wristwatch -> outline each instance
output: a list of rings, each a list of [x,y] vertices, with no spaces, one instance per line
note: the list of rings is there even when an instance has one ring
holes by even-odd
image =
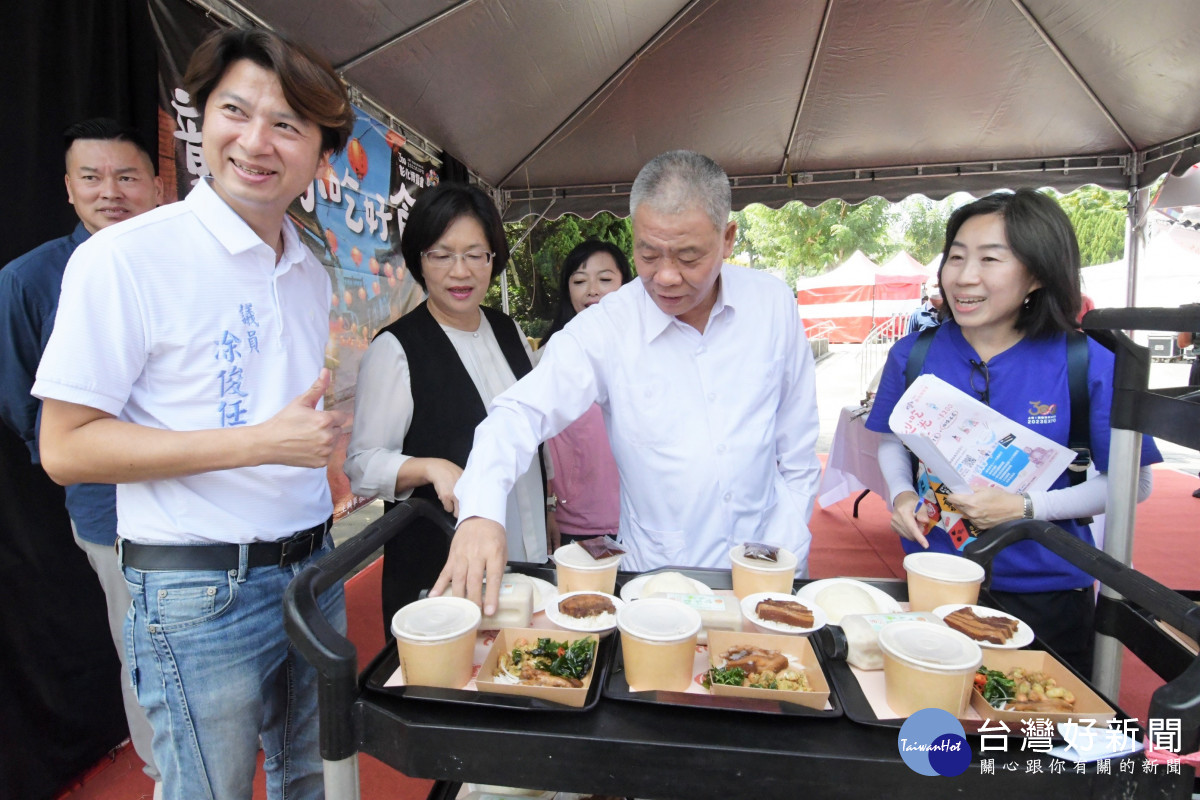
[[[1032,499],[1028,493],[1022,493],[1021,495],[1023,499],[1023,518],[1029,520],[1034,519],[1034,513]]]
[[[552,494],[546,496],[546,500],[545,504],[547,512],[555,512],[558,505],[558,498]]]

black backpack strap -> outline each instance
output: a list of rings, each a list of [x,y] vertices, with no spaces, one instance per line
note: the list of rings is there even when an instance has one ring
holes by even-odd
[[[934,326],[920,330],[916,341],[910,352],[905,368],[905,390],[909,387],[921,374],[929,350],[938,328]],[[912,468],[912,480],[915,488],[917,484],[919,471],[919,461],[916,455],[909,450],[910,461]]]
[[[1070,425],[1067,446],[1076,452],[1076,458],[1068,468],[1068,476],[1071,487],[1087,480],[1087,470],[1091,462],[1090,437],[1090,413],[1088,381],[1089,352],[1087,335],[1080,331],[1070,331],[1066,336],[1068,379],[1070,398]],[[1094,521],[1090,517],[1077,519],[1080,524],[1087,525]]]
[[[933,339],[937,332],[937,325],[920,331],[908,358],[905,369],[905,388],[907,389],[920,375]]]

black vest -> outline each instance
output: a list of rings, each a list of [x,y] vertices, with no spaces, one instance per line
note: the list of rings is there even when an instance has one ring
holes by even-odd
[[[429,311],[426,301],[379,332],[393,334],[406,352],[414,414],[402,447],[405,454],[414,457],[443,458],[464,468],[472,446],[476,426],[486,418],[486,407],[450,340]],[[417,598],[421,590],[432,586],[444,565],[449,551],[449,540],[435,524],[418,518],[400,535],[386,544],[382,580],[383,621],[386,635],[390,635],[391,619],[396,610]],[[508,365],[518,380],[533,369],[513,320],[501,312],[481,306]],[[415,487],[411,496],[426,499],[441,507],[431,484]],[[385,503],[387,511],[395,504]]]

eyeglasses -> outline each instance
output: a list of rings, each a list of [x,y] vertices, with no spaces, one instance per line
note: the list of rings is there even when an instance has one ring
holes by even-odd
[[[461,258],[470,267],[482,267],[490,265],[494,254],[486,251],[471,251],[463,253],[457,253],[440,250],[432,249],[423,252],[422,255],[431,266],[441,268],[450,268]]]
[[[969,381],[970,388],[978,395],[980,400],[985,404],[990,405],[989,376],[988,366],[986,362],[980,362],[970,359],[971,370]],[[978,385],[978,378],[982,376],[982,388]]]

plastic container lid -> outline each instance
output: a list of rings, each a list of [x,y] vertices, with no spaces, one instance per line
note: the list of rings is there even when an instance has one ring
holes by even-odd
[[[956,583],[982,582],[985,575],[984,567],[965,557],[941,553],[925,553],[911,553],[903,559],[904,570],[938,581]]]
[[[607,569],[620,561],[622,555],[616,555],[598,560],[593,558],[583,547],[576,543],[572,543],[563,546],[554,552],[553,557],[556,563],[570,568],[582,570],[600,570]]]
[[[898,621],[880,628],[878,641],[881,649],[898,660],[923,669],[936,672],[959,673],[976,670],[982,662],[982,651],[977,643],[965,635],[942,625],[921,621]]]
[[[481,620],[481,610],[476,604],[464,598],[446,596],[417,600],[403,607],[394,614],[391,625],[393,635],[410,641],[435,642],[456,638],[477,628]]]
[[[732,547],[729,554],[730,560],[747,569],[772,572],[781,571],[789,571],[794,572],[798,564],[798,558],[794,553],[781,547],[778,551],[777,559],[775,563],[758,559],[746,558],[742,553],[744,545],[740,544]]]
[[[697,610],[677,601],[667,599],[647,598],[623,605],[617,612],[617,626],[622,631],[645,641],[669,643],[680,641],[697,635],[701,628],[701,616]]]

